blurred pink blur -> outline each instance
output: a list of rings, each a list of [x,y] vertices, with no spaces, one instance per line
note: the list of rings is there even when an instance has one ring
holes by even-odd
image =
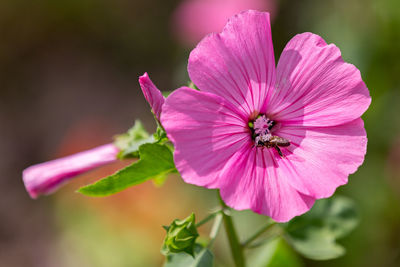
[[[173,14],[172,21],[172,29],[173,33],[183,45],[189,46],[193,46],[199,42],[203,37],[210,33],[221,31],[226,23],[228,18],[244,10],[253,9],[261,11],[266,11],[270,12],[272,22],[277,10],[277,0],[184,0],[177,8]]]

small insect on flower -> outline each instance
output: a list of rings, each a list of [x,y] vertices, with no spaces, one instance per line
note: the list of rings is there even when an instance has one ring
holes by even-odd
[[[289,140],[279,136],[271,135],[274,130],[274,126],[276,126],[276,122],[267,118],[265,115],[258,115],[255,121],[248,124],[251,131],[252,131],[252,135],[254,140],[254,145],[260,147],[275,148],[278,153],[281,157],[285,157],[279,147],[287,147],[291,145]]]
[[[269,148],[275,148],[281,157],[284,157],[279,147],[286,147],[290,146],[290,141],[284,138],[277,136],[271,136],[269,140],[264,141],[260,140],[257,142],[257,146],[263,146]]]

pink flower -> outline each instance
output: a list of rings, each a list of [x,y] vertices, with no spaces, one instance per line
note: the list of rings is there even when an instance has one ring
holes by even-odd
[[[143,75],[139,77],[139,83],[141,87],[143,93],[152,110],[158,121],[160,121],[160,117],[162,109],[162,105],[164,104],[165,100],[164,96],[161,93],[150,79],[147,73],[144,73]]]
[[[96,148],[58,159],[35,165],[29,167],[23,171],[23,179],[26,189],[32,198],[36,198],[40,195],[45,194],[50,194],[56,190],[69,180],[83,173],[95,168],[112,162],[116,160],[116,157],[119,151],[113,144],[107,144]]]
[[[172,28],[174,32],[183,43],[190,45],[195,44],[200,41],[203,37],[212,32],[220,32],[228,19],[232,16],[244,10],[251,9],[269,11],[274,16],[277,4],[275,0],[184,0],[177,8],[173,15],[173,19]]]
[[[212,34],[203,39],[190,54],[188,69],[189,75],[200,91],[184,87],[177,90],[168,97],[164,105],[161,120],[168,136],[175,146],[175,163],[183,179],[188,183],[209,188],[219,188],[221,196],[228,206],[238,210],[248,209],[267,215],[280,222],[284,222],[309,210],[316,199],[330,197],[337,187],[347,183],[348,175],[355,172],[362,163],[366,152],[367,139],[361,116],[369,106],[371,98],[357,68],[343,61],[339,49],[333,44],[327,45],[321,37],[311,33],[298,34],[287,44],[276,67],[271,35],[269,14],[255,11],[247,11],[232,17],[220,34]]]

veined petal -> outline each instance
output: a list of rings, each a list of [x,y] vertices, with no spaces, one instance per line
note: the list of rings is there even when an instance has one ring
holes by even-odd
[[[161,92],[154,84],[151,80],[146,72],[145,74],[139,77],[139,81],[142,91],[154,114],[158,120],[160,120],[160,116],[165,99]]]
[[[275,81],[275,64],[271,33],[269,13],[250,10],[239,14],[230,19],[221,34],[212,34],[204,38],[191,53],[189,59],[188,70],[190,78],[198,87],[202,91],[211,92],[226,99],[239,108],[243,114],[248,116],[253,115],[253,112],[263,112],[264,104],[268,98]]]
[[[225,181],[220,189],[221,197],[227,205],[237,210],[250,209],[258,213],[270,216],[274,220],[278,222],[286,222],[296,216],[304,213],[310,209],[314,203],[315,199],[299,192],[289,184],[288,177],[280,176],[274,154],[271,149],[249,146],[244,148],[236,156],[231,158],[224,168],[225,170],[221,176],[224,176]]]
[[[32,198],[36,198],[42,194],[49,194],[53,192],[66,182],[71,179],[80,174],[95,168],[112,162],[116,160],[116,157],[119,151],[113,144],[108,144],[93,149],[82,152],[58,159],[35,165],[29,167],[23,171],[23,179],[26,189]]]
[[[327,45],[323,39],[317,35],[310,33],[304,33],[295,36],[286,46],[280,58],[277,68],[277,85],[268,105],[267,112],[275,119],[296,125],[311,126],[333,126],[349,122],[361,116],[368,107],[371,101],[368,89],[362,80],[359,70],[354,66],[343,61],[340,51],[334,44]]]
[[[185,182],[210,188],[217,188],[220,181],[218,175],[225,165],[226,161],[234,154],[245,144],[251,141],[251,134],[247,126],[247,122],[246,118],[240,116],[240,114],[233,105],[221,97],[210,93],[198,91],[188,88],[180,88],[172,93],[165,101],[161,118],[161,122],[167,133],[168,137],[175,145],[174,159],[177,168]]]
[[[337,187],[347,183],[349,174],[354,173],[364,160],[366,152],[367,138],[362,119],[359,118],[349,123],[333,127],[287,127],[283,126],[276,134],[290,140],[292,146],[281,149],[286,156],[278,161],[279,167],[279,175],[286,177],[291,185],[301,192],[316,198],[324,198],[329,197],[333,194]]]

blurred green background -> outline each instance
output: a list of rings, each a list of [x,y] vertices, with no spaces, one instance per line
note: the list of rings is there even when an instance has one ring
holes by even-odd
[[[54,195],[34,201],[29,198],[23,187],[21,171],[27,166],[109,142],[114,134],[123,132],[130,127],[135,119],[141,119],[149,131],[156,129],[151,114],[138,85],[137,78],[146,71],[161,90],[171,90],[187,83],[186,65],[188,54],[195,44],[181,41],[185,38],[173,24],[173,14],[182,1],[150,0],[146,1],[130,0],[1,0],[0,5],[0,162],[0,267],[38,266],[81,267],[124,266],[160,266],[164,260],[159,251],[165,233],[160,225],[168,225],[174,218],[184,218],[193,210],[200,219],[216,204],[215,192],[184,184],[179,177],[170,177],[163,187],[157,187],[149,182],[107,198],[88,198],[74,192],[78,187],[114,171],[125,163],[99,169],[83,176]],[[289,253],[280,266],[400,266],[400,1],[394,0],[272,1],[265,0],[274,13],[272,32],[276,59],[285,45],[295,34],[308,31],[319,34],[329,43],[335,43],[341,50],[344,59],[359,68],[372,96],[372,103],[364,118],[369,140],[368,151],[364,164],[336,194],[351,197],[358,204],[361,220],[360,227],[340,242],[347,248],[347,255],[336,260],[320,262],[307,260]],[[247,211],[236,214],[241,236],[246,236],[266,219]],[[215,250],[218,266],[231,266],[225,238],[221,231]]]

